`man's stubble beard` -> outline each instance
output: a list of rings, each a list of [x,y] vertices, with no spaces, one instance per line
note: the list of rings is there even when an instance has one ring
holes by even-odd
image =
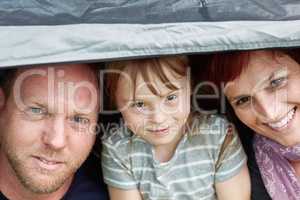
[[[25,153],[20,154],[22,155],[17,155],[17,150],[8,146],[4,142],[1,148],[3,152],[6,157],[9,164],[15,174],[17,178],[23,186],[25,188],[35,194],[47,194],[55,192],[63,186],[70,177],[71,179],[83,161],[81,160],[74,162],[68,162],[66,170],[60,171],[58,174],[48,175],[46,170],[30,168],[30,166],[26,166],[26,162]],[[42,178],[37,180],[38,176],[45,176]],[[43,178],[46,177],[48,177],[48,179]]]

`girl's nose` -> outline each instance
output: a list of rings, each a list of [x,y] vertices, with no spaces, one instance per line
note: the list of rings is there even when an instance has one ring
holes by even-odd
[[[157,106],[153,109],[152,110],[150,114],[150,118],[151,122],[158,124],[163,123],[165,120],[166,116],[162,109],[158,106]]]

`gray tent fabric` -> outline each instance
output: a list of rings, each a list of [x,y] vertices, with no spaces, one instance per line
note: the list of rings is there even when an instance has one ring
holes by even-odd
[[[121,59],[162,55],[211,52],[218,51],[268,48],[277,47],[300,47],[300,20],[294,21],[248,21],[222,22],[174,23],[148,25],[134,24],[86,24],[54,26],[18,26],[0,27],[0,66],[2,67],[63,62],[79,62],[102,61]]]
[[[272,48],[300,47],[300,0],[163,0],[150,0],[144,1],[130,0],[70,0],[66,1],[50,0],[0,0],[0,67],[9,67],[40,64],[68,62],[90,62],[115,60],[156,56],[160,55],[189,54],[236,50]]]
[[[299,19],[300,0],[69,0],[65,1],[57,0],[0,0],[0,25],[60,25],[84,23],[140,23],[144,24],[157,23],[197,22],[202,21],[257,20],[292,20]]]

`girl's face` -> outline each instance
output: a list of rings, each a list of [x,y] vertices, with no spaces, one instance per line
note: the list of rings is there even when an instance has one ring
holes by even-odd
[[[154,74],[150,76],[151,83],[155,88],[158,93],[158,95],[153,94],[143,79],[141,75],[137,74],[135,84],[132,80],[125,76],[120,76],[120,79],[118,83],[116,94],[116,101],[118,109],[121,112],[127,127],[134,133],[156,147],[159,146],[163,147],[163,145],[172,147],[177,144],[183,134],[182,130],[190,112],[190,84],[188,78],[177,75],[168,67],[163,67],[163,70],[170,81],[170,82],[178,88],[174,90],[170,89],[166,86],[169,83],[164,83]]]
[[[274,56],[271,51],[255,51],[250,53],[250,58],[248,67],[234,80],[226,84],[225,93],[236,114],[240,120],[257,133],[274,140],[286,146],[291,146],[300,143],[300,85],[300,65],[287,55],[281,54],[278,51]]]

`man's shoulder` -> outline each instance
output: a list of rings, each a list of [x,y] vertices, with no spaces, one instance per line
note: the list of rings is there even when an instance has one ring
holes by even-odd
[[[8,200],[1,192],[0,190],[0,200]]]

